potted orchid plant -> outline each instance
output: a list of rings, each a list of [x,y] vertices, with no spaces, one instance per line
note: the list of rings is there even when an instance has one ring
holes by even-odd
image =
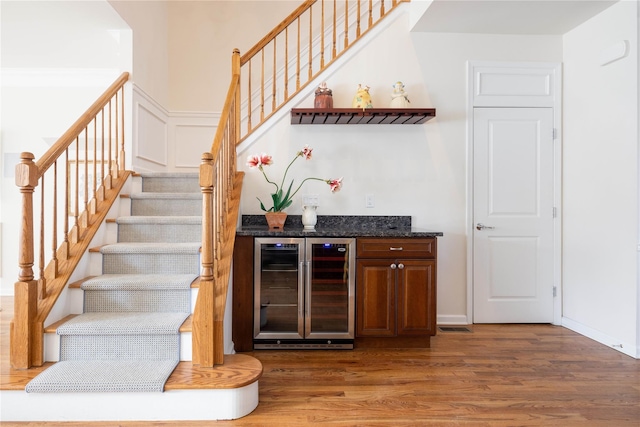
[[[285,183],[288,171],[295,161],[301,157],[307,160],[311,160],[313,149],[305,145],[303,149],[298,151],[285,170],[283,177],[279,184],[269,178],[265,170],[265,166],[273,165],[273,157],[264,153],[260,155],[250,155],[247,161],[247,165],[252,168],[258,168],[262,173],[266,181],[274,187],[274,191],[271,195],[272,203],[272,207],[267,209],[261,199],[257,198],[260,203],[260,207],[266,214],[273,213],[281,213],[292,204],[293,198],[298,192],[306,181],[313,180],[322,181],[330,186],[330,191],[334,193],[340,190],[342,186],[342,178],[336,179],[326,179],[314,177],[305,178],[294,190],[294,179],[289,183],[285,190]]]

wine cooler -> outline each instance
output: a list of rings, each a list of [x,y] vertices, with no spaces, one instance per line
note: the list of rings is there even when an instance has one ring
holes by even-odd
[[[351,238],[269,238],[255,238],[254,301],[254,349],[333,348],[352,349],[354,337],[355,281],[355,240]]]

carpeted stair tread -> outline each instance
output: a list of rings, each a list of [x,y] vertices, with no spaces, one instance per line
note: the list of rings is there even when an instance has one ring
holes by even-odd
[[[134,225],[143,224],[198,224],[198,225],[202,223],[202,216],[128,216],[124,217],[120,217],[116,219],[116,223],[121,225],[136,224]]]
[[[150,242],[139,243],[141,242],[128,242],[126,243],[119,243],[109,244],[101,247],[100,251],[103,255],[112,254],[124,254],[128,253],[133,254],[137,253],[150,254],[197,254],[200,252],[201,242],[164,243]]]
[[[185,312],[124,312],[120,313],[106,312],[96,312],[94,313],[84,313],[73,318],[66,322],[57,329],[57,335],[124,335],[147,334],[178,334],[181,326],[190,314]]]
[[[133,200],[163,199],[164,200],[201,200],[203,196],[199,193],[186,193],[182,192],[178,193],[146,192],[139,193],[134,193],[129,196]]]
[[[59,362],[45,370],[28,383],[26,387],[26,392],[162,392],[166,381],[180,361],[176,360],[86,360],[78,361],[74,360]]]
[[[194,274],[107,274],[91,278],[82,283],[81,288],[86,291],[103,290],[157,290],[182,289],[186,290],[190,289],[193,282],[199,276]]]

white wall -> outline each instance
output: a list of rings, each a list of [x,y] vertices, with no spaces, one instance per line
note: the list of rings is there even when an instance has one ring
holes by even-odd
[[[21,2],[1,1],[0,6],[0,24],[2,63],[0,124],[1,178],[0,196],[1,200],[0,217],[2,228],[0,286],[0,294],[13,294],[13,285],[18,277],[17,247],[21,205],[20,195],[14,181],[14,169],[21,151],[31,151],[37,158],[42,155],[122,72],[132,69],[131,33],[127,26],[106,2],[38,1]]]
[[[334,107],[349,107],[358,83],[370,85],[374,108],[388,106],[393,83],[399,79],[405,83],[412,107],[436,107],[438,117],[418,126],[360,125],[291,126],[287,115],[251,146],[239,154],[239,167],[246,170],[241,209],[244,214],[261,213],[256,197],[269,200],[269,187],[257,170],[246,169],[245,162],[249,154],[265,152],[273,155],[276,163],[268,169],[270,176],[280,179],[283,170],[297,150],[308,144],[314,148],[314,158],[308,162],[298,161],[289,173],[298,181],[308,176],[327,178],[344,176],[344,186],[341,192],[331,195],[326,184],[312,181],[300,192],[320,195],[319,215],[335,214],[354,215],[411,215],[415,226],[445,232],[439,240],[438,263],[438,321],[466,323],[466,172],[466,60],[485,60],[561,62],[562,45],[560,36],[496,36],[472,34],[409,34],[408,29],[408,16],[403,15],[378,37],[327,79],[327,85],[333,89]],[[365,208],[365,196],[368,192],[375,195],[375,208]],[[301,214],[301,197],[297,197],[288,213]],[[313,98],[309,97],[297,106],[308,107],[313,106]]]
[[[563,261],[563,324],[608,345],[617,345],[620,351],[640,356],[638,349],[638,195],[638,25],[637,2],[623,0],[564,36],[564,86]],[[599,58],[602,51],[626,39],[630,45],[629,56],[604,66],[600,65]]]

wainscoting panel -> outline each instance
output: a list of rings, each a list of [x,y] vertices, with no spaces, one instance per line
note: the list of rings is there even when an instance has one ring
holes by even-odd
[[[135,170],[140,171],[148,170],[165,171],[168,164],[168,113],[158,104],[139,88],[134,86],[133,97],[133,120],[134,156],[133,165]]]
[[[171,164],[176,170],[197,172],[203,153],[210,150],[216,131],[219,118],[219,114],[207,113],[184,113],[172,113],[170,119],[170,139],[169,143],[172,148],[172,159]]]
[[[197,172],[201,161],[202,153],[210,150],[220,117],[220,113],[202,112],[169,112],[140,88],[134,85],[133,92],[133,133],[132,137],[134,150],[133,167],[135,171],[140,172],[160,171],[167,172]]]

